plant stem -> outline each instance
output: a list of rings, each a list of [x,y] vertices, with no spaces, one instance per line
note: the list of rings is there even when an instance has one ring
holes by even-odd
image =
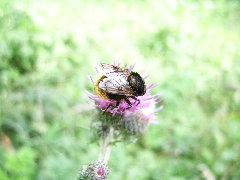
[[[110,127],[109,133],[108,134],[100,143],[100,151],[98,160],[101,161],[105,162],[107,164],[110,157],[111,150],[112,146],[111,143],[113,140],[113,129],[114,131],[113,127]]]

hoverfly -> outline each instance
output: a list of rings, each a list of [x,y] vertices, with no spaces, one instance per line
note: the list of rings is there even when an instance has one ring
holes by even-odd
[[[137,97],[139,96],[143,96],[146,92],[146,86],[144,81],[142,77],[136,72],[131,71],[127,69],[112,65],[104,63],[99,63],[96,70],[103,74],[102,75],[96,82],[94,88],[96,93],[100,96],[105,99],[109,99],[116,100],[116,104],[115,106],[110,104],[106,109],[105,112],[110,106],[114,107],[118,107],[120,103],[120,101],[125,100],[129,106],[127,109],[131,108],[132,106],[131,102],[130,102],[129,98],[136,100],[139,105],[140,101]]]

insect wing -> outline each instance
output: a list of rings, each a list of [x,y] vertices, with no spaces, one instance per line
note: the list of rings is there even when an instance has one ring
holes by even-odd
[[[98,63],[97,70],[98,72],[103,74],[107,76],[116,76],[117,74],[120,75],[127,75],[130,73],[125,70],[120,68],[121,67],[110,65],[111,64],[101,63],[99,65]]]
[[[112,76],[105,78],[99,83],[99,87],[105,91],[112,94],[125,95],[129,95],[129,97],[132,93],[132,90],[127,81],[126,77],[117,75],[119,76]]]

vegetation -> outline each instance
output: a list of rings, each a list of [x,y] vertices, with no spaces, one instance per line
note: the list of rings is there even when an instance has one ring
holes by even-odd
[[[134,144],[116,144],[109,163],[110,169],[109,179],[120,180],[163,180],[208,179],[212,178],[226,180],[235,180],[240,179],[240,64],[240,2],[236,0],[207,0],[197,1],[189,0],[157,1],[133,0],[125,1],[101,0],[86,1],[48,0],[37,1],[25,0],[0,0],[0,7],[0,180],[28,180],[32,179],[45,180],[60,180],[75,179],[81,166],[95,159],[98,151],[98,145],[90,141],[90,132],[87,128],[92,117],[93,108],[87,104],[88,100],[85,90],[92,91],[93,86],[87,77],[87,73],[94,74],[94,67],[97,62],[105,62],[112,63],[115,58],[122,63],[132,64],[136,61],[136,69],[150,74],[149,82],[159,83],[158,87],[154,88],[153,93],[161,93],[164,100],[164,109],[158,113],[160,125],[151,125],[144,137]]]

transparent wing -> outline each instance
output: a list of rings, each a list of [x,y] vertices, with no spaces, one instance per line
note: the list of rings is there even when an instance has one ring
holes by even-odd
[[[117,75],[119,76],[112,76],[105,78],[99,83],[99,87],[105,91],[112,94],[125,95],[130,96],[132,94],[132,90],[127,81],[126,77]]]
[[[97,66],[97,71],[107,76],[116,76],[117,74],[120,75],[125,75],[125,76],[129,75],[129,72],[124,69],[120,68],[121,67],[111,65],[106,63],[99,63]]]

